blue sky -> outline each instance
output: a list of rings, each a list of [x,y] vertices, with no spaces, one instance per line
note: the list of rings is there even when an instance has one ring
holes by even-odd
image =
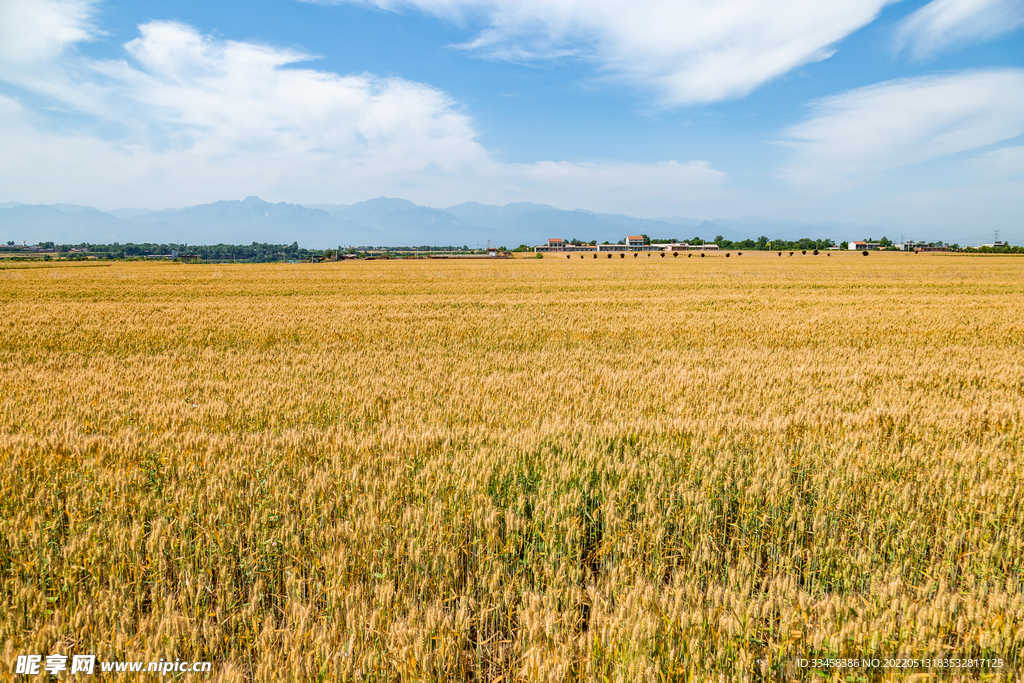
[[[1024,3],[1020,0],[833,0],[829,2],[736,0],[384,0],[205,2],[89,2],[85,0],[3,0],[0,11],[0,201],[161,208],[255,195],[272,202],[351,203],[383,194],[441,207],[466,201],[530,201],[642,216],[681,215],[703,218],[744,216],[881,223],[899,229],[925,225],[1024,234]]]

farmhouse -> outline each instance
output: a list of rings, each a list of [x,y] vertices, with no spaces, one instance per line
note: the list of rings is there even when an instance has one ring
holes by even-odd
[[[550,238],[547,245],[538,245],[534,247],[534,252],[590,252],[597,251],[598,247],[586,244],[573,244],[557,238]]]
[[[538,245],[534,247],[534,252],[661,252],[716,251],[720,249],[717,243],[690,244],[686,242],[666,244],[644,244],[643,236],[627,236],[624,243],[614,244],[589,245],[585,244],[575,245],[558,238],[549,238],[547,245]]]
[[[662,245],[644,245],[642,236],[628,236],[624,244],[613,244],[593,245],[583,244],[575,245],[558,238],[549,238],[547,245],[538,245],[534,247],[534,252],[593,252],[597,251],[604,252],[649,251],[662,251]]]
[[[848,244],[848,249],[857,251],[870,250],[876,250],[880,248],[880,243],[863,241],[850,241]]]
[[[626,251],[642,251],[646,252],[653,251],[661,251],[662,247],[659,245],[644,244],[644,236],[631,235],[626,237],[623,244],[617,244],[613,245],[607,244],[598,246],[599,251],[617,252]]]
[[[714,251],[719,250],[719,245],[715,243],[695,244],[692,245],[685,242],[683,243],[675,243],[664,245],[663,246],[662,250],[670,253],[692,251]]]
[[[549,238],[546,245],[538,245],[534,247],[534,251],[539,252],[557,252],[563,250],[565,245],[564,240],[560,238]]]

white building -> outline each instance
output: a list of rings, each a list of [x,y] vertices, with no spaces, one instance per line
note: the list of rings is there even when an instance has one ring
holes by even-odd
[[[599,250],[596,246],[585,244],[575,245],[560,238],[549,238],[547,245],[538,245],[533,248],[534,252],[590,252]]]

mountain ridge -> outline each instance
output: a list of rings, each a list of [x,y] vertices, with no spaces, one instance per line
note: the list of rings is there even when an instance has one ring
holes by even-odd
[[[379,197],[352,204],[297,204],[265,201],[254,195],[241,200],[223,200],[193,206],[155,210],[126,208],[101,211],[92,207],[68,204],[34,205],[11,202],[0,204],[0,241],[51,241],[68,244],[84,242],[235,243],[296,243],[315,248],[342,246],[482,246],[487,243],[512,248],[520,244],[534,245],[546,242],[549,237],[616,242],[628,234],[647,234],[653,238],[685,240],[696,236],[708,241],[719,235],[734,240],[766,238],[791,240],[806,237],[839,241],[884,235],[888,230],[880,226],[830,221],[804,223],[790,219],[768,219],[752,216],[703,220],[678,216],[641,218],[620,214],[596,213],[584,209],[564,210],[546,204],[518,202],[500,206],[469,202],[443,208],[422,206],[401,198]],[[948,231],[929,230],[930,239],[949,239]]]

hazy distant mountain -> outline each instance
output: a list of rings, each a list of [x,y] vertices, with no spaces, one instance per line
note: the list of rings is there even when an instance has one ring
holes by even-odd
[[[644,219],[616,214],[593,214],[597,217],[625,228],[634,233],[648,234],[650,236],[656,236],[661,239],[666,239],[670,237],[677,237],[681,239],[686,230],[680,230],[681,227],[698,225],[701,221],[694,219],[677,218],[675,222],[663,219]]]
[[[624,238],[625,228],[586,212],[553,210],[555,211],[534,211],[523,214],[518,220],[517,233],[529,238],[529,244],[545,243],[549,237],[560,237],[571,239],[606,241],[615,242]]]
[[[387,233],[390,239],[380,243],[394,246],[441,245],[470,245],[485,244],[490,237],[474,225],[466,225],[453,216],[439,209],[421,206],[402,199],[380,197],[351,205],[311,204],[310,208],[322,210],[340,220],[349,221],[373,230]]]
[[[165,222],[175,227],[179,237],[176,242],[201,243],[215,233],[217,242],[236,243],[266,242],[281,243],[299,242],[303,244],[323,246],[387,244],[393,240],[387,233],[350,221],[338,218],[323,210],[282,202],[273,204],[251,196],[243,200],[223,201],[179,209],[169,209],[128,216],[124,220],[138,224]]]
[[[658,217],[651,220],[665,223],[671,225],[676,225],[688,227],[694,227],[698,225],[702,222],[700,219],[696,219],[677,216],[672,216],[668,217]]]
[[[19,244],[23,241],[32,244],[41,241],[58,241],[64,243],[79,243],[84,241],[101,242],[124,241],[124,226],[121,220],[107,213],[92,208],[66,205],[37,205],[17,204],[8,208],[0,208],[0,243],[13,240]]]
[[[512,246],[540,244],[551,237],[617,242],[629,234],[645,234],[658,239],[699,237],[708,241],[719,234],[730,240],[755,239],[762,235],[771,239],[830,238],[837,242],[868,237],[899,237],[897,229],[837,222],[803,223],[798,221],[744,216],[732,219],[701,220],[676,216],[647,219],[615,214],[599,214],[580,209],[570,211],[535,203],[514,203],[498,206],[469,202],[442,209],[420,206],[402,199],[380,197],[351,205],[335,204],[304,205],[266,202],[256,197],[174,209],[154,210],[125,208],[105,212],[89,207],[69,204],[29,205],[10,202],[0,205],[0,241],[77,243],[82,242],[144,242],[204,244],[265,242],[298,244],[308,247],[360,246],[479,245]],[[909,238],[967,242],[950,231],[919,226]]]
[[[116,214],[73,205],[30,206],[18,205],[0,210],[0,239],[14,241],[71,243],[90,242],[100,243],[121,242],[184,243],[199,244],[268,242],[273,243],[298,242],[304,246],[329,247],[344,245],[385,245],[395,243],[396,239],[382,231],[335,217],[324,211],[293,204],[264,202],[255,196],[239,201],[223,201],[179,209],[148,211],[134,209],[116,210]]]
[[[503,206],[487,205],[474,202],[468,202],[443,209],[447,213],[455,217],[463,223],[469,225],[476,225],[484,228],[503,229],[515,228],[524,214],[547,211],[561,211],[548,205],[524,202],[507,204]]]
[[[446,213],[455,216],[464,223],[472,223],[495,231],[495,239],[509,245],[524,243],[532,245],[545,242],[549,237],[577,238],[582,240],[617,241],[624,238],[624,230],[631,230],[640,232],[671,227],[653,221],[609,214],[596,214],[583,210],[568,211],[554,208],[548,205],[531,203],[513,203],[503,206],[484,205],[473,201],[444,209]]]
[[[119,218],[133,218],[154,212],[153,210],[147,209],[124,208],[106,211],[108,212],[105,212]]]

